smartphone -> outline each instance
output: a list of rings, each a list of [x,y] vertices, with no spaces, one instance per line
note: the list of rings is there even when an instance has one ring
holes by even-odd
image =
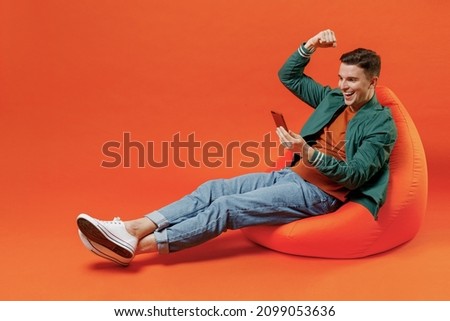
[[[277,127],[283,127],[286,131],[290,131],[289,130],[287,126],[284,118],[282,114],[278,112],[272,110],[271,113]]]

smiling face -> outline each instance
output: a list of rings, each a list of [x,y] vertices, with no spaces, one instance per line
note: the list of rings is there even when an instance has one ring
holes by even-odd
[[[372,77],[368,76],[364,69],[356,65],[341,63],[339,70],[339,87],[343,93],[346,105],[351,107],[355,110],[359,109],[371,99],[374,94],[374,92],[378,77],[374,76]]]

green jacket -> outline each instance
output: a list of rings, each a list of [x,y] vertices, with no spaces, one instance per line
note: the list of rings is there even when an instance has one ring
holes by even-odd
[[[375,95],[372,99],[358,111],[349,123],[346,134],[346,161],[341,161],[331,156],[322,153],[316,150],[311,160],[312,165],[322,173],[350,190],[348,200],[360,203],[367,208],[376,219],[380,208],[385,201],[389,175],[389,158],[397,137],[397,131],[390,110],[380,105]],[[345,107],[343,95],[340,89],[333,89],[327,86],[323,86],[304,74],[304,69],[310,60],[310,53],[302,46],[298,51],[291,55],[279,72],[279,77],[281,81],[290,91],[315,110],[303,127],[300,134],[309,144],[313,144],[325,126],[333,120]]]

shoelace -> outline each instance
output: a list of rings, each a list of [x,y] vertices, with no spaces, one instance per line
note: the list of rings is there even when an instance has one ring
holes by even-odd
[[[101,221],[102,223],[109,224],[119,224],[123,222],[121,221],[120,217],[113,217],[115,218],[111,221]]]
[[[123,241],[132,244],[133,241],[137,243],[136,239],[137,240],[136,236],[130,234],[126,229],[124,225],[123,221],[121,221],[120,217],[113,217],[115,218],[111,221],[99,221],[102,222],[104,224],[110,224],[108,225],[117,224],[122,224],[122,228],[120,229],[124,229],[128,236],[124,238],[124,237],[122,234],[120,237]],[[132,238],[131,240],[129,239]]]

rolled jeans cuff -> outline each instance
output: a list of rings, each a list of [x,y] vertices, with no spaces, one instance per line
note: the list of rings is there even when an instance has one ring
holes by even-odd
[[[152,221],[157,225],[157,230],[159,231],[169,226],[169,222],[166,218],[166,217],[162,215],[159,211],[154,211],[144,216],[146,217]]]
[[[168,254],[169,252],[169,245],[167,231],[168,230],[164,229],[160,231],[155,231],[154,234],[157,245],[159,255],[160,254]]]
[[[155,239],[157,243],[158,252],[161,254],[169,254],[169,245],[167,231],[165,228],[170,225],[165,216],[158,211],[154,211],[144,216],[146,217],[156,224],[157,229],[154,233]]]

